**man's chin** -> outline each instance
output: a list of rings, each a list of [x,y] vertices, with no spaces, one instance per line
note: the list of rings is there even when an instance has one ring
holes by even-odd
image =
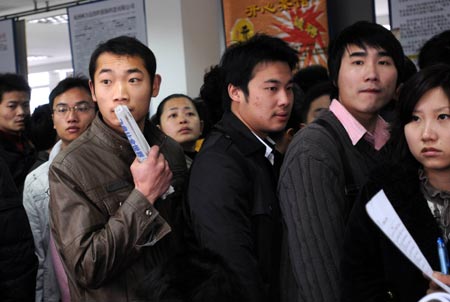
[[[10,128],[10,132],[17,134],[19,134],[24,131],[25,131],[25,127],[15,127],[11,129]]]
[[[114,117],[114,119],[105,119],[105,117],[103,117],[103,122],[110,128],[119,133],[123,133],[123,130],[118,119]]]

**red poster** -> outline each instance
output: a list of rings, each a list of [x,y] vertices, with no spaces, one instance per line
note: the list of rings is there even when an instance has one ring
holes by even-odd
[[[317,64],[326,66],[326,56],[329,39],[328,32],[328,25],[326,5],[326,0],[222,0],[227,45],[240,41],[244,41],[256,33],[264,33],[281,38],[287,42],[299,52],[300,63],[300,67]]]

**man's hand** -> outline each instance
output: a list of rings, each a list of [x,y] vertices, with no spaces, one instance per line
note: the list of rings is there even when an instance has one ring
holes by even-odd
[[[142,193],[149,201],[152,204],[168,190],[172,177],[172,173],[167,162],[162,154],[160,154],[158,146],[152,146],[145,161],[139,162],[136,158],[131,166],[131,171],[136,189]]]
[[[449,286],[450,286],[450,275],[445,275],[439,272],[435,272],[437,271],[433,272],[433,277],[434,277],[443,283]],[[443,291],[435,282],[431,281],[430,281],[429,285],[429,289],[427,290],[427,294],[433,293],[434,292]]]

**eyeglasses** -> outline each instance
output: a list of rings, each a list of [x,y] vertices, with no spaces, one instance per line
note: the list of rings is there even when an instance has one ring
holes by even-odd
[[[76,105],[72,107],[64,104],[57,105],[55,110],[54,108],[53,111],[56,115],[65,116],[69,112],[73,110],[74,112],[81,113],[86,113],[95,107],[85,103],[81,103],[83,104]]]

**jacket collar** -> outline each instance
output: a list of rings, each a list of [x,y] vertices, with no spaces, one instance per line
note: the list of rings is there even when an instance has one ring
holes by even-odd
[[[94,133],[101,143],[105,145],[113,150],[118,154],[122,154],[124,153],[129,156],[129,154],[133,152],[131,146],[128,141],[128,140],[124,134],[120,134],[115,131],[105,124],[103,120],[100,112],[98,112],[97,115],[92,122],[90,129],[90,131]]]
[[[61,150],[62,141],[60,140],[58,140],[58,141],[53,147],[49,155],[49,162],[52,162],[53,160],[56,156]]]
[[[236,145],[241,152],[246,156],[255,153],[260,152],[265,155],[265,147],[243,122],[238,119],[232,112],[225,112],[222,119],[216,127],[220,131],[224,131],[232,140]]]
[[[124,133],[118,133],[105,124],[105,123],[100,112],[98,112],[96,116],[91,125],[91,128],[94,132],[97,138],[104,144],[119,154],[125,153],[127,157],[128,156],[134,153],[130,144]],[[158,145],[162,146],[164,142],[167,138],[158,128],[146,120],[144,128],[144,135],[146,139],[150,146],[154,145]]]

